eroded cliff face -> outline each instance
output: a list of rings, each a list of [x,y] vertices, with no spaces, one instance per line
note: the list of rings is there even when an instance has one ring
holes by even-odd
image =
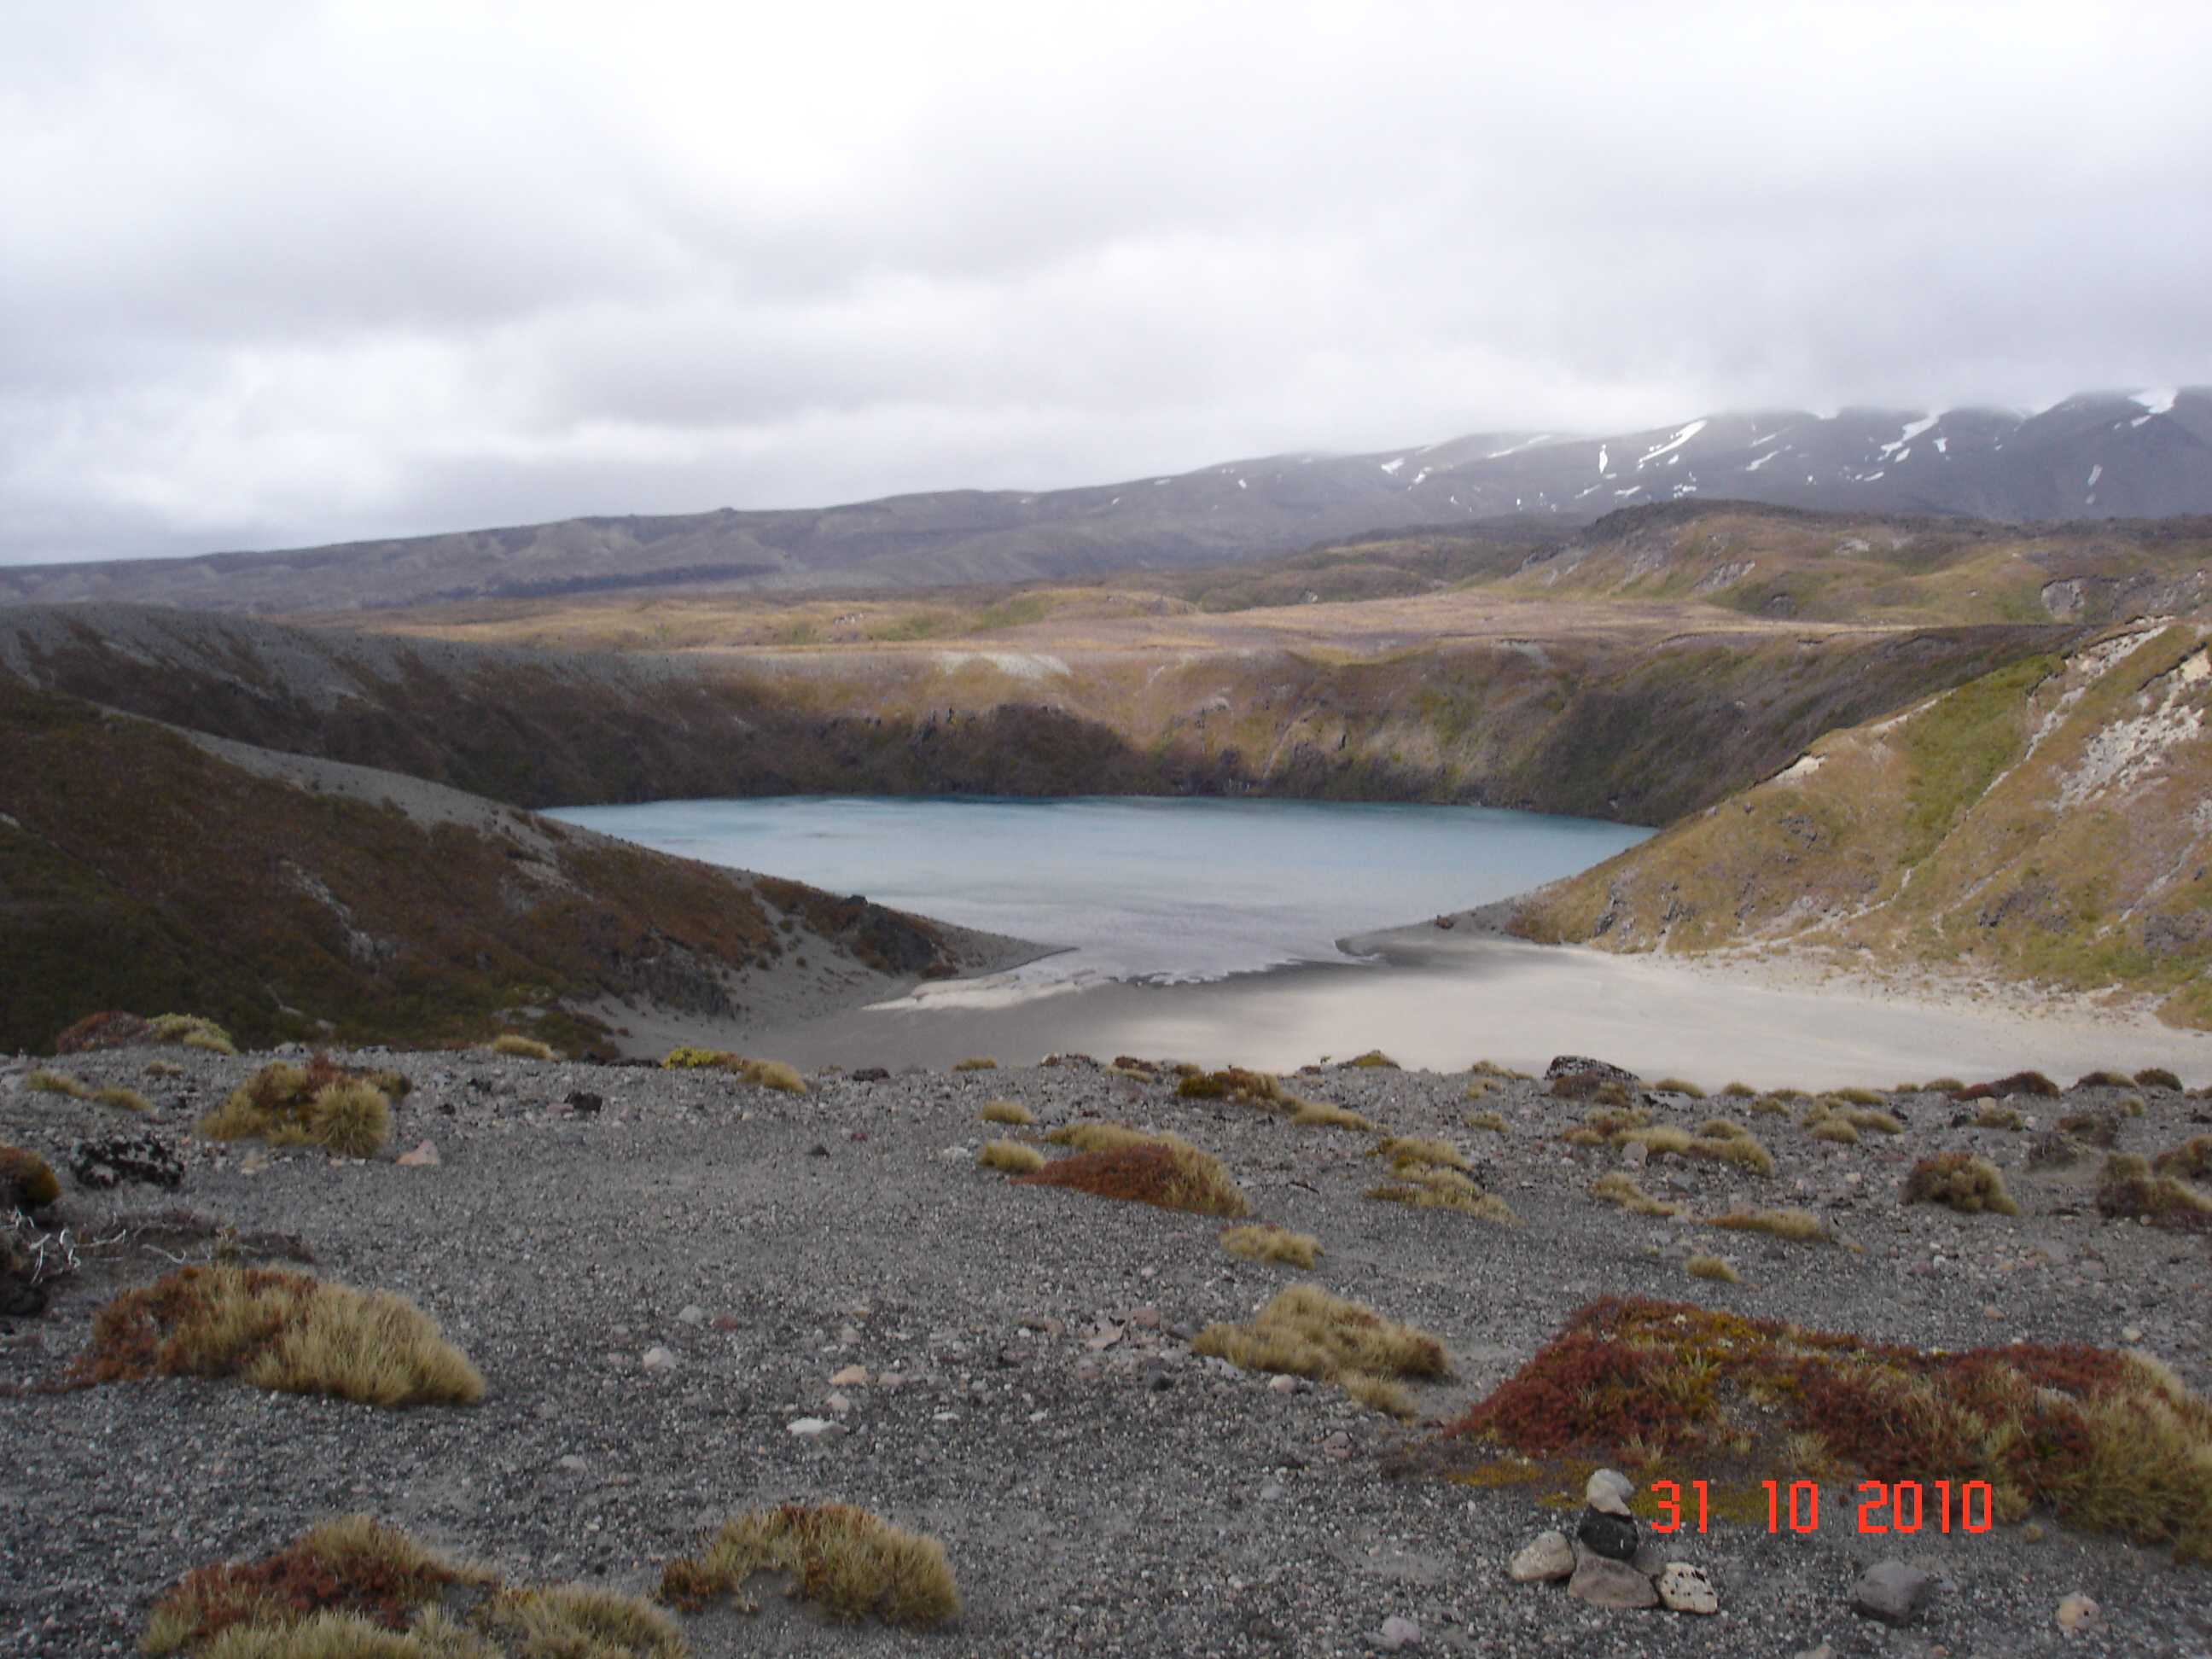
[[[1316,647],[1047,653],[960,648],[661,655],[536,652],[298,629],[145,607],[0,611],[0,668],[27,684],[272,749],[399,771],[522,806],[780,793],[1250,793],[1308,798],[1474,802],[1661,824],[1773,771],[1827,730],[1874,718],[2031,653],[2065,645],[2081,630],[2053,625],[1788,632],[1702,622],[1679,633],[1579,627],[1552,635],[1414,641],[1356,655]]]
[[[2067,651],[2032,655],[1887,718],[1829,733],[1773,775],[1677,823],[1645,844],[1522,902],[1513,925],[1527,937],[1616,950],[1696,952],[1768,942],[1841,948],[1870,968],[1954,963],[2081,991],[2119,990],[2148,996],[2173,1024],[2212,1028],[2212,668],[2205,626],[2148,620],[2107,630]]]

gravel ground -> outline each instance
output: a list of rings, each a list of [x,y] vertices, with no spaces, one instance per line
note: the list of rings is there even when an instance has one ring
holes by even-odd
[[[967,1602],[958,1626],[931,1638],[825,1624],[774,1597],[757,1620],[723,1611],[686,1621],[699,1653],[1352,1654],[1377,1650],[1385,1619],[1415,1620],[1423,1652],[1771,1655],[2196,1654],[2212,1652],[2212,1571],[2051,1526],[1899,1542],[1853,1535],[1842,1492],[1814,1537],[1726,1526],[1668,1551],[1708,1568],[1723,1603],[1718,1618],[1601,1611],[1504,1576],[1512,1552],[1562,1517],[1529,1488],[1486,1490],[1385,1473],[1393,1453],[1421,1435],[1311,1385],[1287,1390],[1188,1352],[1187,1335],[1211,1320],[1242,1318],[1303,1276],[1442,1335],[1455,1376],[1415,1392],[1426,1418],[1451,1414],[1507,1375],[1593,1296],[1637,1291],[1954,1349],[2013,1339],[2141,1342],[2205,1389],[2212,1239],[2100,1220],[2084,1188],[2089,1170],[2028,1172],[2025,1134],[1954,1127],[1948,1101],[1903,1096],[1904,1137],[1831,1148],[1782,1118],[1747,1119],[1782,1161],[1774,1179],[1670,1159],[1642,1177],[1707,1213],[1732,1200],[1809,1205],[1863,1252],[1752,1239],[1629,1216],[1587,1196],[1614,1152],[1568,1149],[1554,1137],[1580,1113],[1522,1083],[1480,1102],[1510,1120],[1505,1136],[1466,1127],[1468,1076],[1338,1068],[1295,1083],[1405,1133],[1450,1135],[1523,1219],[1516,1229],[1365,1200],[1368,1136],[1313,1128],[1083,1064],[858,1081],[824,1074],[802,1099],[700,1074],[507,1060],[477,1053],[339,1055],[410,1073],[392,1152],[365,1163],[190,1140],[188,1126],[261,1061],[162,1050],[185,1075],[152,1078],[144,1050],[57,1062],[88,1082],[139,1087],[190,1165],[182,1192],[66,1190],[58,1213],[84,1238],[179,1201],[252,1233],[296,1234],[326,1276],[409,1294],[471,1356],[490,1383],[481,1406],[393,1413],[187,1379],[0,1399],[12,1477],[0,1484],[0,1653],[129,1652],[153,1598],[191,1565],[270,1550],[319,1517],[363,1509],[519,1577],[561,1576],[641,1589],[725,1515],[769,1501],[840,1498],[944,1540]],[[991,1097],[1021,1100],[1048,1126],[1085,1115],[1175,1130],[1225,1158],[1263,1218],[1320,1235],[1328,1253],[1312,1275],[1229,1259],[1214,1220],[1010,1183],[973,1165]],[[150,1231],[90,1255],[40,1318],[0,1320],[0,1382],[35,1384],[79,1351],[99,1301],[209,1249],[207,1239]],[[2016,1219],[1899,1205],[1897,1183],[1913,1157],[1971,1145],[2003,1168],[2025,1213]],[[0,1063],[0,1137],[62,1158],[77,1135],[140,1127],[128,1114],[21,1089],[22,1060]],[[1940,1574],[1943,1589],[1921,1623],[1897,1631],[1851,1613],[1856,1576],[1892,1553]],[[2205,1101],[2154,1090],[2120,1145],[2148,1152],[2204,1131]],[[2101,1628],[2063,1639],[2054,1611],[2074,1591],[2102,1604]],[[1741,1285],[1691,1279],[1680,1265],[1694,1247],[1732,1257]],[[1674,1100],[1663,1111],[1692,1126],[1725,1104]],[[2015,1103],[2045,1124],[2082,1097]],[[434,1168],[392,1161],[427,1138]],[[831,1374],[856,1364],[871,1382],[833,1389]],[[579,1090],[604,1097],[591,1115],[565,1103]]]

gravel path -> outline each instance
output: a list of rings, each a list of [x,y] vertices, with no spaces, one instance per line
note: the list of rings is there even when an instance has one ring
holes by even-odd
[[[1554,1139],[1580,1112],[1520,1083],[1479,1103],[1508,1118],[1505,1136],[1466,1127],[1468,1075],[1336,1069],[1295,1083],[1403,1132],[1452,1137],[1524,1220],[1516,1229],[1368,1201],[1367,1135],[1312,1127],[1084,1064],[860,1080],[823,1075],[798,1098],[702,1074],[538,1063],[471,1053],[348,1056],[410,1073],[392,1152],[434,1141],[434,1168],[191,1141],[185,1131],[259,1062],[165,1049],[184,1076],[149,1078],[144,1050],[55,1062],[88,1082],[139,1087],[190,1164],[181,1193],[65,1191],[60,1212],[83,1237],[177,1201],[252,1233],[296,1234],[326,1276],[405,1292],[439,1319],[490,1382],[481,1406],[393,1413],[191,1380],[0,1398],[11,1470],[0,1486],[0,1653],[131,1652],[152,1598],[191,1565],[270,1549],[319,1517],[363,1509],[517,1576],[559,1575],[641,1588],[727,1513],[781,1499],[848,1499],[945,1540],[967,1602],[962,1622],[934,1638],[825,1625],[774,1598],[758,1620],[719,1612],[686,1621],[699,1653],[1354,1654],[1376,1650],[1386,1618],[1415,1620],[1423,1652],[1784,1655],[2192,1654],[2212,1652],[2212,1571],[2048,1525],[1884,1547],[1835,1521],[1814,1538],[1726,1526],[1669,1553],[1705,1564],[1720,1592],[1718,1619],[1597,1610],[1503,1574],[1512,1552],[1561,1517],[1528,1488],[1486,1490],[1385,1472],[1409,1431],[1323,1387],[1282,1388],[1188,1353],[1186,1335],[1305,1277],[1444,1337],[1455,1376],[1416,1393],[1425,1417],[1451,1413],[1505,1376],[1593,1296],[1639,1291],[1926,1345],[2138,1340],[2206,1389],[2209,1238],[2100,1221],[2075,1171],[2026,1171],[2026,1134],[1951,1127],[1948,1102],[1905,1096],[1906,1135],[1831,1148],[1779,1117],[1749,1120],[1782,1161],[1776,1178],[1672,1159],[1642,1177],[1707,1213],[1732,1200],[1809,1205],[1863,1253],[1703,1232],[1595,1203],[1589,1181],[1620,1156]],[[1328,1252],[1312,1275],[1229,1259],[1210,1219],[1010,1183],[973,1166],[985,1101],[1019,1099],[1047,1126],[1085,1115],[1173,1129],[1224,1158],[1264,1218],[1319,1235]],[[97,1302],[209,1243],[155,1233],[98,1254],[37,1319],[0,1320],[0,1382],[50,1378],[82,1346]],[[1969,1218],[1896,1200],[1912,1157],[1970,1145],[2002,1166],[2025,1214]],[[62,1157],[75,1137],[146,1121],[21,1087],[26,1060],[0,1063],[0,1138]],[[1887,1553],[1938,1571],[1944,1589],[1923,1623],[1895,1632],[1850,1612],[1856,1576]],[[2120,1144],[2148,1152],[2204,1131],[2205,1101],[2154,1090]],[[1680,1261],[1718,1237],[1742,1285],[1690,1279]],[[2077,1590],[2102,1604],[2101,1629],[2062,1639],[2054,1609]],[[1724,1103],[1679,1101],[1670,1114],[1693,1126]],[[2045,1121],[2080,1101],[2018,1103]],[[833,1389],[831,1375],[857,1364],[871,1381]]]

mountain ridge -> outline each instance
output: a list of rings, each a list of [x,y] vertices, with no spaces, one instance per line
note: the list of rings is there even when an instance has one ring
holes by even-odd
[[[1786,410],[1716,414],[1640,431],[1586,436],[1509,429],[1350,455],[1295,451],[1105,483],[1040,491],[948,489],[811,508],[587,516],[538,524],[195,556],[0,568],[0,605],[110,599],[269,614],[634,589],[811,591],[1022,580],[1238,562],[1373,532],[1437,527],[1537,536],[1565,533],[1613,508],[1673,501],[1724,499],[1814,509],[1948,514],[2002,520],[2153,519],[2212,511],[2212,386],[2078,394],[2033,414],[1971,407],[1930,413],[1854,406],[1829,416]]]

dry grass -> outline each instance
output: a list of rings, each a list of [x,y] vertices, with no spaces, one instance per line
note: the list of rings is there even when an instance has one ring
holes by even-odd
[[[1703,1099],[1706,1097],[1705,1091],[1695,1083],[1678,1078],[1666,1078],[1650,1085],[1654,1091],[1682,1095],[1693,1099]]]
[[[356,1516],[319,1525],[270,1557],[197,1570],[158,1601],[140,1644],[153,1656],[190,1651],[204,1659],[681,1659],[690,1649],[675,1621],[640,1598],[573,1585],[512,1588],[483,1568],[447,1559],[366,1516]]]
[[[1419,1209],[1447,1209],[1501,1225],[1519,1225],[1519,1218],[1503,1200],[1486,1193],[1465,1176],[1452,1169],[1417,1165],[1401,1172],[1401,1179],[1369,1189],[1364,1195],[1369,1200],[1395,1203]]]
[[[1027,1107],[1014,1100],[1000,1098],[988,1102],[979,1111],[979,1121],[1018,1127],[1029,1127],[1036,1122],[1035,1115]]]
[[[1990,1101],[1982,1104],[1972,1121],[1974,1127],[2014,1132],[2021,1131],[2025,1121],[2018,1111]]]
[[[958,1617],[962,1607],[956,1581],[942,1545],[933,1537],[905,1530],[850,1504],[829,1503],[757,1510],[728,1520],[699,1554],[670,1562],[663,1572],[659,1595],[680,1609],[696,1610],[726,1595],[749,1613],[758,1607],[745,1599],[746,1581],[757,1572],[787,1574],[787,1595],[813,1602],[835,1617],[850,1621],[873,1618],[889,1625],[921,1630],[939,1627]]]
[[[2166,1067],[2147,1067],[2135,1073],[2132,1081],[2138,1087],[2161,1089],[2179,1092],[2184,1087],[2177,1074]]]
[[[1394,1389],[1387,1393],[1370,1386],[1399,1378],[1437,1378],[1449,1375],[1449,1359],[1441,1340],[1426,1332],[1386,1319],[1373,1310],[1307,1284],[1279,1291],[1245,1325],[1211,1324],[1191,1344],[1194,1353],[1224,1358],[1246,1370],[1303,1376],[1364,1391],[1353,1396],[1398,1415],[1410,1415],[1410,1403]]]
[[[1777,1168],[1772,1156],[1747,1127],[1727,1120],[1711,1120],[1694,1135],[1675,1125],[1659,1125],[1617,1132],[1611,1137],[1614,1144],[1638,1143],[1644,1146],[1648,1158],[1680,1156],[1733,1164],[1762,1176],[1771,1176]]]
[[[428,1316],[404,1299],[383,1291],[364,1292],[299,1273],[219,1265],[181,1267],[153,1284],[118,1297],[97,1311],[90,1345],[70,1370],[76,1382],[100,1383],[162,1376],[229,1376],[276,1392],[326,1395],[379,1407],[473,1403],[483,1395],[483,1379]]]
[[[1826,1225],[1815,1215],[1801,1208],[1736,1210],[1710,1219],[1707,1224],[1730,1231],[1757,1232],[1793,1243],[1826,1242],[1830,1237]]]
[[[1659,1200],[1646,1192],[1633,1177],[1618,1170],[1600,1176],[1591,1188],[1592,1195],[1636,1214],[1670,1218],[1680,1213],[1680,1206]]]
[[[1996,1520],[2011,1523],[2045,1506],[2071,1527],[2116,1533],[2139,1544],[2171,1543],[2183,1562],[2212,1562],[2212,1407],[2148,1357],[2077,1346],[2016,1344],[1964,1352],[1920,1350],[1673,1303],[1611,1297],[1582,1310],[1527,1365],[1450,1427],[1452,1442],[1539,1458],[1619,1462],[1624,1445],[1658,1448],[1713,1484],[1714,1502],[1747,1486],[1753,1516],[1765,1514],[1759,1482],[1777,1469],[1825,1466],[1842,1480],[1988,1481]]]
[[[1332,1103],[1301,1099],[1294,1105],[1290,1120],[1292,1126],[1339,1128],[1364,1133],[1375,1133],[1378,1127],[1362,1115]]]
[[[1905,1202],[1939,1202],[1963,1213],[1990,1212],[2008,1216],[2019,1215],[2018,1207],[2008,1191],[2000,1172],[1990,1163],[1956,1150],[1919,1160],[1909,1173],[1904,1189]]]
[[[1862,1107],[1839,1112],[1838,1115],[1856,1130],[1872,1132],[1887,1135],[1903,1134],[1905,1125],[1888,1112],[1875,1108]]]
[[[1753,1098],[1759,1092],[1743,1082],[1732,1080],[1723,1085],[1718,1092],[1723,1097]]]
[[[1218,1159],[1174,1135],[1147,1136],[1107,1124],[1071,1126],[1070,1143],[1090,1147],[1018,1178],[1025,1184],[1057,1187],[1098,1196],[1200,1214],[1236,1218],[1249,1214],[1250,1202]]]
[[[1884,1104],[1883,1097],[1875,1091],[1861,1087],[1850,1087],[1830,1091],[1832,1097],[1847,1105],[1865,1108],[1878,1108]]]
[[[1534,1080],[1532,1074],[1506,1066],[1486,1058],[1477,1060],[1469,1069],[1472,1073],[1507,1082]]]
[[[785,1062],[750,1058],[732,1053],[696,1047],[680,1047],[671,1051],[662,1062],[665,1069],[709,1069],[724,1071],[752,1085],[795,1095],[806,1094],[806,1085],[797,1070]]]
[[[148,1062],[144,1068],[144,1075],[161,1079],[173,1079],[185,1075],[186,1067],[172,1061],[158,1058]]]
[[[999,1069],[999,1063],[995,1058],[988,1056],[970,1056],[956,1062],[951,1069],[957,1073],[967,1073]]]
[[[1748,1109],[1755,1115],[1787,1115],[1790,1109],[1790,1102],[1778,1096],[1768,1095],[1758,1097],[1751,1102]]]
[[[1279,1079],[1273,1075],[1232,1066],[1208,1073],[1194,1066],[1182,1073],[1176,1091],[1179,1097],[1206,1099],[1231,1098],[1261,1106],[1288,1106]]]
[[[1468,1128],[1483,1130],[1503,1135],[1510,1134],[1510,1123],[1501,1113],[1494,1109],[1468,1115],[1464,1121]]]
[[[1464,1091],[1463,1098],[1470,1101],[1485,1099],[1498,1091],[1500,1085],[1495,1079],[1484,1077],[1475,1077],[1469,1081]]]
[[[26,1077],[22,1086],[28,1091],[52,1094],[79,1100],[90,1098],[94,1091],[90,1085],[74,1077],[49,1068],[41,1067],[33,1070]]]
[[[2100,1212],[2109,1218],[2146,1219],[2156,1224],[2176,1227],[2203,1227],[2212,1224],[2212,1199],[2172,1175],[2156,1172],[2151,1160],[2137,1154],[2117,1153],[2109,1156],[2100,1175],[2096,1197]]]
[[[343,1157],[370,1158],[388,1142],[391,1128],[390,1104],[383,1091],[360,1074],[346,1072],[319,1054],[305,1067],[278,1061],[263,1067],[198,1124],[198,1133],[221,1141],[258,1138],[270,1146],[319,1145]]]
[[[1686,1273],[1698,1279],[1734,1285],[1741,1282],[1740,1274],[1726,1259],[1716,1255],[1701,1254],[1690,1256],[1684,1261]]]
[[[2157,1154],[2152,1161],[2154,1169],[2160,1173],[2191,1180],[2201,1180],[2212,1176],[2212,1135],[2200,1135]]]
[[[1355,1056],[1342,1063],[1347,1066],[1366,1069],[1401,1069],[1396,1061],[1379,1049],[1373,1049]]]
[[[137,1114],[151,1112],[151,1104],[142,1093],[124,1086],[108,1086],[100,1089],[91,1097],[96,1103]]]
[[[9,1145],[0,1145],[0,1207],[27,1210],[40,1209],[57,1201],[61,1192],[58,1180],[46,1159],[35,1152]]]
[[[1812,1138],[1821,1142],[1847,1146],[1856,1146],[1861,1139],[1857,1130],[1849,1121],[1839,1116],[1828,1116],[1810,1122]]]
[[[558,1058],[556,1051],[544,1042],[513,1032],[498,1035],[490,1046],[493,1053],[503,1056],[524,1058],[543,1061],[551,1061]]]
[[[238,1052],[230,1034],[214,1021],[198,1016],[169,1013],[158,1016],[149,1023],[155,1041],[177,1045],[233,1058]]]
[[[1047,1162],[1045,1156],[1035,1147],[1007,1139],[994,1139],[986,1142],[978,1153],[977,1161],[979,1166],[1018,1176],[1029,1175],[1044,1168]]]
[[[1456,1148],[1440,1139],[1397,1136],[1382,1139],[1367,1155],[1386,1158],[1394,1173],[1404,1174],[1435,1166],[1466,1172],[1470,1167],[1466,1158]]]
[[[1311,1269],[1323,1252],[1316,1236],[1297,1232],[1271,1224],[1259,1224],[1225,1229],[1219,1237],[1224,1251],[1242,1259],[1264,1262],[1279,1262],[1302,1269]]]

